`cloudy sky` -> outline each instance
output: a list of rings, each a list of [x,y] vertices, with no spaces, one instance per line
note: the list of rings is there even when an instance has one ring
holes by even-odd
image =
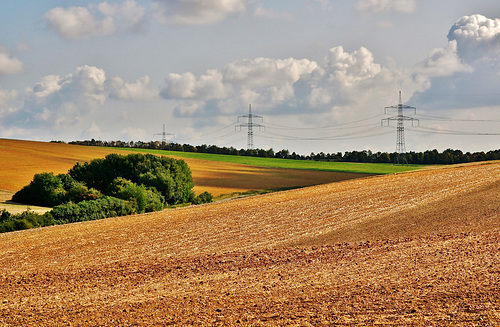
[[[258,148],[288,149],[302,154],[357,150],[396,151],[396,125],[393,119],[386,127],[382,120],[396,116],[397,112],[388,107],[398,104],[401,90],[403,104],[417,108],[406,111],[405,134],[407,151],[454,148],[469,151],[500,149],[500,7],[497,0],[267,0],[111,0],[107,1],[18,0],[1,2],[0,17],[0,138],[67,141],[89,139],[136,141],[160,140],[164,123],[171,142],[214,145],[247,148],[247,118],[249,105],[253,114],[263,117],[254,119],[254,145]]]

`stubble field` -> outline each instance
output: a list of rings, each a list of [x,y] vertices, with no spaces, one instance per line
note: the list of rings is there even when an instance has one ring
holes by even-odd
[[[435,169],[348,181],[154,213],[17,232],[0,235],[0,325],[67,326],[137,326],[160,325],[195,326],[209,325],[276,326],[358,326],[389,325],[425,326],[495,326],[500,324],[500,162],[492,162]]]

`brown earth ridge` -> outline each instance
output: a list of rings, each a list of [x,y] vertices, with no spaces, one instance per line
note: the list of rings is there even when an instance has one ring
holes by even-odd
[[[500,326],[500,161],[447,167],[347,181],[142,215],[123,217],[9,233],[0,235],[0,326],[238,326],[366,326],[383,325],[414,326]]]

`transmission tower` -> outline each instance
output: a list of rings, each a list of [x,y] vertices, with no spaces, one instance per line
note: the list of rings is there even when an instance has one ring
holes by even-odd
[[[165,124],[163,124],[163,132],[161,133],[157,133],[153,134],[153,138],[154,137],[158,135],[162,135],[162,147],[167,144],[167,141],[166,136],[169,135],[173,135],[175,138],[175,134],[170,133],[166,133],[165,126]]]
[[[235,129],[241,131],[241,128],[247,128],[248,130],[247,150],[253,150],[254,146],[253,139],[253,128],[255,127],[259,128],[259,132],[262,128],[263,129],[265,130],[265,126],[260,124],[253,123],[253,119],[260,119],[262,123],[263,121],[263,116],[253,115],[251,111],[251,104],[249,104],[249,114],[247,115],[238,116],[238,122],[240,122],[240,119],[245,118],[247,119],[247,123],[242,123],[238,125],[235,126]]]
[[[400,90],[399,93],[399,101],[398,105],[389,106],[384,108],[384,113],[386,114],[390,111],[397,109],[397,115],[392,117],[386,118],[381,120],[381,124],[389,126],[391,121],[396,121],[397,123],[396,153],[397,151],[396,162],[398,164],[408,164],[406,156],[406,151],[404,131],[404,121],[411,121],[413,127],[416,122],[418,127],[419,120],[404,115],[404,110],[409,110],[413,111],[413,114],[416,114],[416,108],[402,104],[402,95]]]

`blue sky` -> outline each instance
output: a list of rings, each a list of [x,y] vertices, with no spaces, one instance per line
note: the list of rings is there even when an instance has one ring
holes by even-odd
[[[453,148],[468,151],[486,151],[500,148],[500,8],[494,0],[358,0],[354,1],[314,0],[291,1],[215,0],[113,0],[107,1],[2,1],[0,15],[0,137],[43,141],[95,139],[108,140],[161,140],[162,125],[166,124],[172,142],[246,148],[247,130],[237,128],[238,116],[247,114],[250,103],[254,114],[262,116],[264,128],[254,130],[254,146],[260,148],[287,149],[301,154],[358,150],[395,151],[396,126],[381,126],[385,107],[398,104],[398,92],[402,91],[404,103],[417,108],[418,126],[407,125],[405,129],[406,148],[410,151]]]

